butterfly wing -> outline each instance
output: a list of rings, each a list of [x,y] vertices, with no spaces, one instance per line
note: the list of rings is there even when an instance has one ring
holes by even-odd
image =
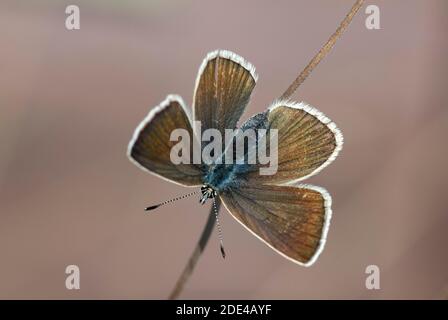
[[[288,186],[246,184],[236,188],[230,188],[220,194],[222,201],[234,218],[261,240],[281,255],[292,261],[301,265],[308,266],[314,263],[324,246],[331,216],[331,196],[322,188],[308,185]]]
[[[174,129],[184,129],[188,131],[190,139],[190,146],[192,146],[193,132],[184,102],[179,96],[174,95],[170,95],[158,106],[151,110],[147,117],[142,121],[135,131],[128,148],[128,155],[131,160],[144,170],[168,180],[172,182],[187,186],[194,186],[202,184],[202,172],[200,166],[193,164],[191,153],[188,164],[175,164],[171,161],[170,156],[171,148],[179,142],[170,140],[170,135]]]
[[[267,139],[267,154],[270,154],[269,129],[278,129],[278,161],[276,174],[270,175],[260,175],[259,169],[262,165],[251,165],[246,167],[246,171],[239,176],[243,178],[249,180],[253,183],[270,183],[275,184],[284,183],[293,184],[314,175],[328,165],[335,159],[342,147],[343,139],[341,132],[332,121],[318,110],[304,103],[279,101],[275,103],[265,112],[255,115],[244,123],[242,128],[263,128],[268,130]]]
[[[254,67],[248,62],[236,54],[226,50],[218,50],[208,54],[200,67],[196,81],[193,100],[193,106],[194,110],[193,119],[201,122],[202,131],[210,128],[219,129],[224,138],[224,129],[234,129],[246,106],[250,98],[251,93],[255,86],[257,78]]]

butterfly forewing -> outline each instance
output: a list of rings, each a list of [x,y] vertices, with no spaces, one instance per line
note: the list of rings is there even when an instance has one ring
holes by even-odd
[[[200,67],[196,84],[193,101],[194,115],[194,120],[201,122],[202,130],[212,128],[220,130],[224,137],[224,129],[234,129],[246,106],[249,100],[251,93],[255,86],[257,77],[255,73],[255,68],[248,62],[239,56],[229,51],[223,50],[218,50],[208,54]]]
[[[175,95],[171,95],[157,107],[153,109],[137,128],[129,145],[128,152],[129,157],[141,167],[150,172],[176,183],[189,186],[202,185],[202,172],[199,165],[193,164],[192,153],[189,154],[190,159],[186,163],[174,164],[170,158],[171,148],[179,141],[170,141],[170,136],[174,129],[186,129],[190,138],[190,146],[192,146],[194,137],[191,124],[186,111],[185,106],[181,98]]]
[[[323,248],[331,216],[331,199],[329,195],[324,189],[310,185],[284,186],[246,184],[236,188],[231,188],[221,193],[221,199],[228,210],[239,222],[260,239],[283,256],[297,263],[307,266],[312,264],[317,258]]]
[[[272,175],[260,175],[259,170],[261,165],[256,165],[248,166],[244,178],[259,183],[293,183],[306,178],[316,173],[325,167],[335,158],[342,147],[343,140],[342,135],[334,123],[324,115],[316,109],[304,103],[281,102],[277,102],[265,112],[257,115],[248,120],[242,127],[260,126],[261,123],[267,129],[278,129],[278,146],[277,150],[278,158],[277,172]],[[269,135],[267,135],[267,152],[270,153]],[[255,123],[253,119],[257,119]]]

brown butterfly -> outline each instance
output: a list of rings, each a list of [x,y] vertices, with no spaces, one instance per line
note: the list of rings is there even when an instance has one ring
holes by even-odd
[[[173,130],[181,128],[190,134],[188,144],[194,144],[199,135],[193,128],[192,121],[200,121],[202,129],[216,129],[224,135],[225,129],[235,129],[249,101],[257,80],[255,69],[250,63],[234,53],[224,50],[218,50],[208,54],[199,68],[193,96],[193,118],[189,113],[182,99],[176,95],[170,95],[158,106],[154,108],[136,129],[128,148],[128,155],[133,162],[143,169],[162,178],[184,186],[201,186],[201,204],[210,198],[219,197],[233,217],[258,238],[284,257],[301,265],[308,266],[314,263],[324,247],[331,218],[331,197],[324,188],[299,183],[303,180],[317,173],[333,161],[341,149],[343,142],[342,134],[333,122],[318,110],[306,104],[289,101],[276,101],[267,110],[252,117],[242,124],[241,128],[276,129],[278,133],[278,162],[276,174],[262,176],[259,172],[261,164],[195,163],[193,153],[187,154],[188,162],[175,164],[170,159],[171,148],[178,142],[170,140]],[[146,209],[151,210],[173,200]],[[250,153],[250,147],[245,147],[244,153]],[[197,193],[193,192],[181,198]],[[226,148],[223,155],[230,150]]]

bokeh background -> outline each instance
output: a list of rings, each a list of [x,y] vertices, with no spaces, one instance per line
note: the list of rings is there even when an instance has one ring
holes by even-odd
[[[1,0],[0,13],[0,298],[89,298],[167,298],[191,252],[207,218],[208,208],[200,206],[196,198],[187,199],[148,215],[141,208],[187,191],[183,188],[163,181],[140,170],[126,159],[126,148],[134,129],[143,117],[169,93],[179,93],[190,105],[197,69],[206,53],[217,48],[230,49],[255,64],[260,78],[244,118],[263,110],[282,93],[330,35],[351,6],[354,0],[284,1],[144,1],[92,0],[49,1]],[[381,9],[381,30],[366,30],[363,9],[327,58],[293,96],[319,108],[340,126],[346,141],[338,160],[308,182],[326,187],[332,193],[334,214],[326,248],[313,268],[303,268],[285,260],[247,232],[222,208],[222,223],[228,259],[221,259],[216,233],[212,238],[181,298],[223,298],[300,299],[317,298],[366,299],[391,298],[447,299],[448,291],[447,139],[448,135],[447,48],[448,2],[410,0],[368,1]],[[65,6],[76,3],[81,9],[81,30],[65,30]],[[81,290],[65,289],[65,266],[76,263],[81,269]],[[366,267],[373,264],[381,269],[381,290],[366,290]]]

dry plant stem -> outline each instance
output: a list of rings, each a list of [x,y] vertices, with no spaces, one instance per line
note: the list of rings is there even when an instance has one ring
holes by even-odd
[[[312,71],[319,63],[331,50],[338,39],[349,25],[355,15],[364,3],[364,0],[357,0],[349,12],[336,30],[324,45],[294,81],[283,94],[279,99],[288,99],[305,80]],[[186,282],[192,273],[198,260],[204,249],[209,239],[215,224],[216,220],[212,206],[210,210],[209,216],[199,241],[182,273],[169,297],[171,299],[176,299],[180,294],[183,289]],[[219,210],[221,203],[218,197],[216,203],[218,211]]]
[[[283,94],[280,98],[282,100],[290,98],[297,89],[305,80],[313,70],[320,62],[331,50],[337,41],[341,36],[348,26],[352,20],[355,15],[364,3],[364,0],[357,0],[349,12],[341,23],[337,29],[331,36],[325,44],[313,58],[298,76],[294,81]]]
[[[216,219],[213,206],[211,206],[209,215],[205,226],[198,243],[195,248],[175,286],[168,299],[176,299],[181,293],[186,282],[191,275],[199,258],[206,246],[215,225]],[[220,197],[216,197],[216,208],[218,213],[221,205]]]

